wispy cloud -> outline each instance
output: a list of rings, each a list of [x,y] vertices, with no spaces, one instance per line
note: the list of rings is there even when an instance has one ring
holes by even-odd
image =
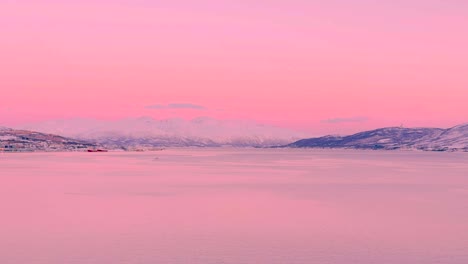
[[[332,118],[320,121],[323,123],[337,124],[338,123],[351,123],[360,122],[364,122],[368,121],[369,118],[365,117],[351,117],[347,118]]]
[[[151,109],[190,109],[201,110],[205,110],[207,109],[203,106],[195,104],[187,103],[172,103],[164,105],[162,104],[156,104],[147,106],[144,108]]]

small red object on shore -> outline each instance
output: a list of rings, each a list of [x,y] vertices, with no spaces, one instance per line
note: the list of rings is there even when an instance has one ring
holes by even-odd
[[[87,152],[108,152],[108,150],[102,149],[88,149]]]

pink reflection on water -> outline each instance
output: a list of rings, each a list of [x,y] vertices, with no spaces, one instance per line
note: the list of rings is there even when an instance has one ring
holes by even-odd
[[[459,153],[443,153],[287,150],[178,149],[161,152],[131,153],[49,153],[11,154],[0,156],[1,177],[0,198],[1,220],[0,259],[3,263],[284,263],[466,263],[468,259],[468,203],[467,155]]]

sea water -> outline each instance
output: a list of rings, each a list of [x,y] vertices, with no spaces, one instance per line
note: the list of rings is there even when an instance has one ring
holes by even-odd
[[[170,149],[152,152],[66,153],[0,153],[0,264],[103,263],[170,263],[219,264],[264,263],[268,264],[379,263],[425,263],[468,264],[468,153],[286,149],[196,149]]]

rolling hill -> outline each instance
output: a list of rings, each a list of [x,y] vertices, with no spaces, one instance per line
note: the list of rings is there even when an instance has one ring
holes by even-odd
[[[305,148],[340,148],[363,149],[383,149],[387,150],[402,149],[412,149],[434,151],[468,151],[468,124],[464,124],[447,129],[435,128],[411,128],[393,127],[383,128],[362,132],[347,136],[327,136],[315,138],[303,139],[284,146],[282,147]]]
[[[4,127],[0,127],[0,151],[16,152],[17,151],[82,151],[88,148],[92,148],[97,147],[97,145],[83,140],[78,140],[64,137],[52,134],[49,134],[26,130],[18,130]]]

